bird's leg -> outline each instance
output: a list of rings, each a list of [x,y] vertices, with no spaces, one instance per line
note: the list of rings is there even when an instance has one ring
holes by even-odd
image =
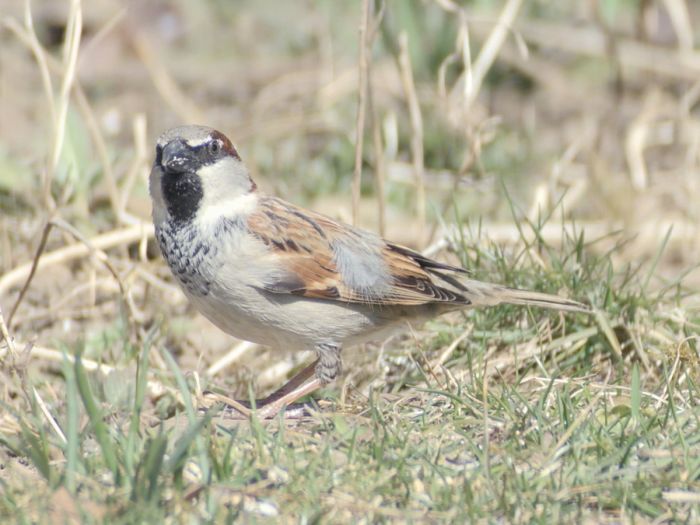
[[[306,381],[315,374],[318,360],[303,369],[285,384],[273,393],[262,399],[256,399],[254,403],[259,417],[264,418],[273,418],[284,406],[289,405],[298,399],[318,389],[322,385],[316,377],[310,382]],[[237,400],[221,394],[210,392],[206,395],[216,401],[223,403],[246,418],[250,417],[253,412],[250,400]],[[289,417],[296,417],[291,413]]]
[[[336,379],[342,371],[342,362],[340,356],[341,346],[333,344],[320,344],[315,348],[318,358],[315,362],[306,367],[282,387],[261,401],[262,405],[258,405],[258,415],[264,418],[272,418],[283,408],[290,405],[300,398],[312,393],[318,389]],[[312,374],[316,375],[311,381],[304,383]]]
[[[293,391],[309,379],[314,374],[318,359],[303,369],[285,384],[274,392],[262,399],[256,401],[256,406],[260,407],[275,401],[280,398],[283,397]]]
[[[269,405],[279,400],[284,398],[296,390],[314,374],[318,360],[307,366],[298,373],[284,385],[271,394],[264,398],[255,400],[255,406],[259,409]],[[249,418],[252,413],[251,404],[250,400],[241,400],[233,399],[227,396],[209,391],[205,394],[213,400],[224,403],[230,408],[244,416]],[[279,410],[279,407],[274,413],[268,417],[274,416]]]
[[[290,391],[284,395],[268,403],[261,407],[257,408],[257,415],[264,419],[274,418],[283,408],[288,407],[298,399],[312,393],[324,385],[316,376],[310,381],[305,383]],[[295,418],[303,415],[303,409],[299,412],[289,413],[289,417]]]
[[[316,376],[323,384],[327,384],[335,380],[342,373],[342,361],[340,355],[341,348],[340,345],[329,343],[324,343],[316,346],[315,350],[317,354],[318,358],[315,364],[315,372]]]
[[[316,347],[317,360],[303,369],[279,389],[266,397],[255,401],[258,416],[265,418],[272,418],[283,408],[290,405],[300,398],[312,393],[321,387],[329,383],[338,377],[342,369],[342,362],[340,356],[340,346],[331,344],[321,344]],[[234,400],[217,394],[218,399],[248,418],[252,412],[250,402],[245,400]],[[311,381],[306,380],[315,375]]]

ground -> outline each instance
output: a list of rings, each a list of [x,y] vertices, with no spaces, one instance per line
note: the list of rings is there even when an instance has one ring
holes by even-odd
[[[4,522],[387,522],[628,523],[695,522],[700,519],[698,384],[700,139],[700,9],[688,0],[577,2],[514,1],[196,2],[0,1],[0,518]],[[592,305],[591,315],[505,307],[451,314],[383,341],[344,350],[345,375],[308,402],[308,414],[300,419],[237,420],[220,407],[202,410],[208,388],[237,398],[270,392],[313,357],[237,342],[198,316],[178,289],[152,241],[147,181],[155,139],[165,128],[185,123],[209,124],[230,136],[262,190],[381,233],[392,240],[471,270],[476,278],[563,295]]]

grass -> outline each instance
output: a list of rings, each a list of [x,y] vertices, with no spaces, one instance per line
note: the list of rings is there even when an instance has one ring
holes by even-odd
[[[697,57],[696,47],[677,53],[665,32],[647,21],[663,15],[657,3],[611,2],[583,9],[578,2],[523,2],[511,31],[490,62],[482,55],[506,6],[518,2],[376,2],[366,29],[368,94],[360,98],[357,74],[361,3],[315,2],[271,8],[258,2],[198,4],[174,0],[150,11],[141,5],[111,12],[72,0],[63,11],[37,7],[1,15],[0,82],[10,104],[0,99],[0,487],[0,521],[16,523],[378,522],[651,523],[700,521],[699,367],[698,362],[697,211],[700,158],[697,154],[698,86],[688,81],[694,61],[678,69],[639,59],[640,48],[672,65],[682,56]],[[388,237],[469,268],[476,278],[573,297],[593,305],[593,316],[507,306],[446,315],[386,341],[344,350],[345,376],[310,401],[310,415],[299,420],[235,421],[221,406],[202,411],[202,392],[211,388],[239,398],[279,386],[304,359],[232,344],[189,309],[150,240],[146,181],[153,140],[160,129],[183,121],[209,123],[230,132],[261,188],[349,221],[353,163],[359,161],[359,223],[375,226],[385,218]],[[670,25],[686,48],[698,15],[689,2],[668,1],[675,10]],[[366,111],[363,155],[357,155],[353,122],[362,103]],[[227,367],[210,368],[218,355],[235,356]],[[430,223],[419,220],[424,204]]]
[[[549,314],[512,307],[495,308],[431,322],[417,345],[411,335],[384,360],[386,385],[371,389],[367,398],[351,389],[348,402],[332,401],[300,421],[239,422],[216,410],[204,416],[192,407],[192,375],[185,375],[162,346],[162,337],[155,333],[139,354],[135,373],[120,377],[125,396],[108,395],[103,376],[87,373],[80,358],[59,365],[60,382],[34,382],[22,364],[21,352],[9,375],[21,380],[20,400],[3,408],[19,426],[15,432],[3,432],[0,515],[21,522],[72,519],[88,522],[157,522],[185,514],[198,521],[355,521],[473,521],[542,522],[640,519],[690,521],[697,519],[698,429],[696,342],[684,335],[700,322],[696,316],[681,320],[665,317],[659,305],[677,305],[676,293],[656,297],[644,291],[640,280],[613,273],[606,258],[578,258],[584,239],[571,240],[559,259],[546,258],[547,268],[537,267],[524,252],[507,256],[496,250],[474,250],[463,254],[480,275],[528,286],[569,284],[571,296],[590,298],[610,313],[598,316]],[[182,403],[172,418],[160,419],[147,392],[149,353],[160,349],[171,371],[158,377]],[[469,324],[470,333],[440,366],[433,365],[448,345]],[[53,397],[42,411],[39,392]],[[46,418],[53,418],[63,437]]]

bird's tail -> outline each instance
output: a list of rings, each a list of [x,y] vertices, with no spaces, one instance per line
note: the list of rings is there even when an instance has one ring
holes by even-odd
[[[459,281],[464,287],[464,294],[471,302],[472,306],[492,306],[500,304],[526,305],[573,312],[590,312],[590,308],[581,303],[554,295],[511,288],[499,285],[468,279]]]

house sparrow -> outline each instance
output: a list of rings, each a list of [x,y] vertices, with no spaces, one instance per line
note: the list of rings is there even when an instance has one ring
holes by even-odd
[[[184,292],[197,309],[222,330],[238,338],[265,345],[290,349],[314,349],[318,359],[269,397],[255,402],[260,417],[271,417],[287,405],[337,378],[341,371],[341,348],[381,337],[408,322],[421,322],[448,311],[505,303],[537,306],[575,312],[587,311],[583,304],[555,296],[509,288],[469,279],[466,270],[433,260],[370,233],[257,191],[247,169],[230,140],[220,132],[203,126],[185,126],[167,130],[157,141],[155,160],[149,180],[156,237],[163,255]],[[230,400],[240,411],[246,408]]]

